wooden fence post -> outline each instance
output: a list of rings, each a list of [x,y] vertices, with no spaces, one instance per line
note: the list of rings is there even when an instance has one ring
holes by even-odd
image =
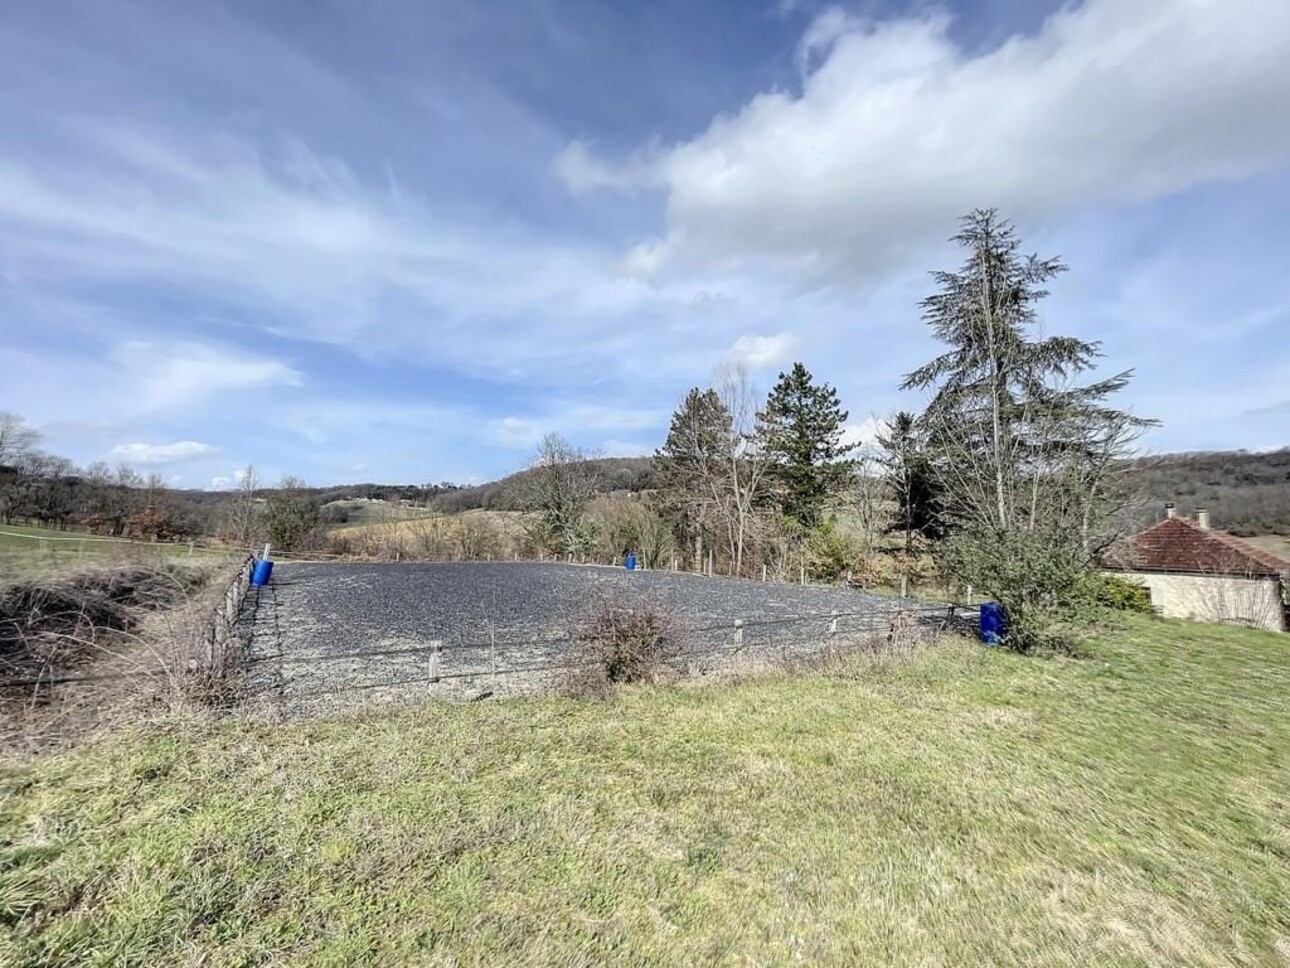
[[[434,685],[440,681],[441,671],[441,662],[442,640],[431,640],[431,650],[429,662],[429,691],[433,692]]]

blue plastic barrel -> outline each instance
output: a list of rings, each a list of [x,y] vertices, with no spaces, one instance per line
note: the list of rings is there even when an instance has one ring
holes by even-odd
[[[1006,615],[1001,605],[997,603],[985,603],[980,606],[980,631],[982,640],[989,645],[997,645],[1001,644],[1006,634],[1007,626]]]
[[[253,564],[250,583],[256,586],[263,586],[269,584],[273,566],[272,560],[256,559]]]
[[[637,567],[637,556],[633,553],[629,553],[625,558],[625,568],[629,571],[634,571]]]

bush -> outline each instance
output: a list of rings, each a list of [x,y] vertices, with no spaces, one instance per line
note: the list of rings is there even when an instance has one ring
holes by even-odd
[[[1083,616],[1090,603],[1086,591],[1091,569],[1081,543],[1069,534],[1052,530],[1006,531],[995,528],[975,528],[960,533],[947,542],[945,555],[948,572],[962,582],[971,583],[1004,607],[1008,624],[1004,645],[1021,652],[1043,649],[1070,652],[1074,646],[1069,627]]]
[[[1118,576],[1094,572],[1087,577],[1084,592],[1091,603],[1111,609],[1146,614],[1156,614],[1151,602],[1149,590],[1143,586]]]
[[[836,581],[848,571],[852,571],[861,555],[858,545],[852,536],[838,528],[836,520],[832,519],[811,530],[807,538],[808,571],[813,579],[825,581]]]
[[[679,653],[676,623],[670,612],[659,603],[648,599],[626,601],[606,596],[597,600],[587,610],[577,625],[576,634],[588,671],[573,681],[573,691],[583,694],[597,693],[619,684],[657,681],[668,672],[668,662]]]

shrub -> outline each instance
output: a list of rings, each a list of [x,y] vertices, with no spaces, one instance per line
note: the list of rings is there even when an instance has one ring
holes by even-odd
[[[807,538],[808,570],[812,578],[825,581],[836,581],[854,567],[860,556],[860,549],[852,536],[838,528],[836,521],[831,519],[811,530]]]
[[[1084,592],[1090,602],[1110,609],[1148,614],[1155,614],[1149,590],[1143,586],[1118,576],[1094,572],[1087,577]]]
[[[955,578],[975,586],[1003,606],[1008,621],[1005,645],[1019,652],[1041,649],[1069,651],[1074,647],[1068,626],[1079,619],[1090,602],[1085,590],[1091,570],[1081,544],[1066,533],[978,528],[962,532],[947,542],[945,554],[947,568]]]
[[[576,681],[577,691],[589,693],[598,682],[612,687],[619,684],[656,681],[668,672],[668,663],[679,651],[676,623],[672,615],[663,605],[650,599],[622,600],[606,596],[598,599],[587,609],[577,626],[576,636],[590,673]]]

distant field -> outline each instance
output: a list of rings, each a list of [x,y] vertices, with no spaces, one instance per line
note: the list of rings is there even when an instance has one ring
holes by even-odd
[[[425,508],[409,507],[390,502],[353,499],[336,501],[324,505],[324,511],[344,511],[348,518],[345,522],[334,525],[335,529],[376,524],[386,524],[434,516],[435,512]]]
[[[1243,539],[1250,543],[1285,560],[1290,562],[1290,536],[1276,535],[1266,535]]]
[[[143,562],[191,555],[188,543],[168,543],[138,542],[84,533],[17,525],[0,525],[0,579],[9,579],[33,572],[59,571],[116,561]],[[234,554],[230,551],[194,548],[191,553],[194,558]]]

